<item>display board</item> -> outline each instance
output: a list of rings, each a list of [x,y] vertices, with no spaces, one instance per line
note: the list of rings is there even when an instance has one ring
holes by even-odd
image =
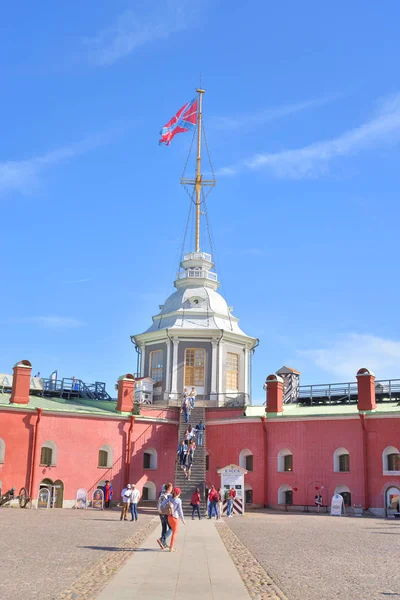
[[[217,471],[221,477],[221,485],[223,497],[224,497],[226,491],[229,490],[233,487],[236,492],[236,496],[233,502],[233,514],[244,514],[245,510],[245,499],[244,480],[244,476],[248,471],[239,466],[234,464],[231,464]],[[223,513],[226,513],[227,505],[227,501],[223,499]]]
[[[99,510],[103,510],[104,506],[104,494],[102,489],[98,488],[93,492],[92,497],[92,508],[95,509]]]
[[[333,516],[341,516],[344,509],[343,502],[343,497],[339,494],[334,494],[331,501],[331,508],[330,515]]]
[[[76,497],[76,501],[75,508],[78,509],[86,509],[87,507],[87,490],[83,488],[79,488],[77,492]]]
[[[50,491],[48,488],[44,487],[39,489],[37,508],[40,509],[44,508],[46,509],[50,507]]]

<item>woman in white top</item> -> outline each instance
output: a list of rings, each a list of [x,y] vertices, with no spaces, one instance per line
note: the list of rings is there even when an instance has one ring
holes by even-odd
[[[173,504],[174,511],[173,515],[168,515],[168,522],[172,530],[172,533],[170,545],[170,552],[175,552],[174,543],[178,532],[179,524],[180,519],[185,526],[184,516],[182,509],[182,502],[180,498],[181,492],[181,488],[174,488],[172,494],[172,499],[169,501]]]

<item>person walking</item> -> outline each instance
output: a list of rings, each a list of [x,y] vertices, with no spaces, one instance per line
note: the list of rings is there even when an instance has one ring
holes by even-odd
[[[165,504],[172,498],[172,491],[173,487],[172,483],[165,483],[159,495],[158,502],[158,510],[160,518],[161,524],[161,537],[157,541],[162,550],[167,550],[168,548],[166,541],[168,537],[172,534],[172,529],[169,524],[168,519],[168,515],[162,505]]]
[[[232,487],[231,488],[227,493],[227,517],[231,517],[234,515],[232,514],[233,508],[233,502],[236,497],[236,493],[235,489]]]
[[[191,408],[194,409],[195,405],[195,400],[197,393],[195,387],[192,387],[191,391],[189,395],[190,403]]]
[[[120,518],[121,522],[123,520],[127,521],[127,513],[130,502],[131,496],[131,485],[127,483],[127,486],[123,489],[121,494],[122,502],[121,514]]]
[[[200,520],[201,520],[200,507],[201,498],[200,496],[200,492],[199,488],[196,488],[191,497],[192,515],[192,520],[194,520],[194,517],[196,511],[199,519]]]
[[[174,552],[176,551],[175,546],[175,542],[179,527],[179,519],[185,525],[184,515],[182,509],[182,503],[180,498],[181,492],[181,488],[174,488],[172,492],[172,497],[169,503],[173,512],[168,515],[168,521],[170,526],[172,530],[172,534],[169,551]]]
[[[209,494],[208,519],[212,519],[214,515],[217,517],[217,510],[218,494],[214,486],[212,484]]]
[[[180,459],[180,465],[183,470],[185,467],[186,458],[188,450],[188,447],[184,440],[183,440],[181,444],[180,451],[180,455],[179,453]]]
[[[185,476],[188,481],[190,481],[191,469],[193,461],[193,450],[189,449],[185,457],[184,472]]]
[[[136,487],[134,483],[131,486],[130,513],[131,512],[132,521],[138,521],[138,510],[137,508],[139,500],[141,495],[139,491]]]
[[[223,511],[223,498],[222,494],[223,492],[221,488],[219,488],[217,494],[218,492],[218,514],[217,518],[219,521],[222,517]]]
[[[189,424],[190,417],[191,411],[191,406],[189,398],[186,398],[182,406],[182,412],[184,413],[185,423],[188,424]]]
[[[103,488],[104,500],[104,504],[105,508],[110,508],[110,502],[112,501],[113,491],[112,485],[111,485],[109,480],[106,480]]]
[[[202,421],[201,419],[196,427],[197,437],[197,445],[203,445],[203,435],[206,428],[205,427]]]

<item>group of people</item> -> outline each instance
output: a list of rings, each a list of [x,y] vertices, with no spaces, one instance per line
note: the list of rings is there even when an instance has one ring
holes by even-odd
[[[177,460],[184,471],[185,476],[190,482],[191,469],[193,464],[196,445],[195,438],[199,446],[203,445],[203,436],[205,429],[204,423],[200,420],[197,426],[194,429],[190,423],[185,432],[183,440],[179,444],[177,450]]]
[[[195,387],[192,387],[190,393],[185,386],[183,393],[183,397],[181,407],[181,411],[183,412],[186,424],[189,424],[191,410],[195,408],[195,400],[197,393]]]
[[[220,521],[223,513],[223,501],[225,500],[227,503],[227,517],[233,517],[233,503],[236,496],[236,492],[235,488],[231,487],[230,489],[226,489],[224,493],[221,487],[218,490],[212,485],[209,491],[208,498],[208,508],[207,512],[209,520],[215,518]]]
[[[134,484],[128,484],[122,491],[121,495],[122,503],[120,519],[121,521],[123,520],[128,521],[128,510],[130,510],[131,517],[131,521],[138,521],[138,512],[137,508],[139,500],[141,495],[139,491]]]

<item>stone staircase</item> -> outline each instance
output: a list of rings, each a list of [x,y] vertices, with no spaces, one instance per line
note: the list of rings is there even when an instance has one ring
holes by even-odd
[[[207,430],[203,434],[203,445],[198,447],[196,438],[195,437],[196,449],[194,453],[194,459],[191,471],[191,478],[189,482],[185,477],[183,469],[177,463],[175,469],[175,487],[181,488],[182,492],[181,496],[184,515],[191,516],[192,508],[190,505],[191,497],[196,488],[200,489],[201,502],[200,509],[203,515],[206,511],[206,503],[204,499],[206,479],[206,438]],[[201,419],[206,427],[205,416],[205,408],[200,406],[196,406],[191,412],[190,423],[194,428]],[[184,414],[180,413],[179,431],[177,445],[181,441],[188,426],[185,422]]]

